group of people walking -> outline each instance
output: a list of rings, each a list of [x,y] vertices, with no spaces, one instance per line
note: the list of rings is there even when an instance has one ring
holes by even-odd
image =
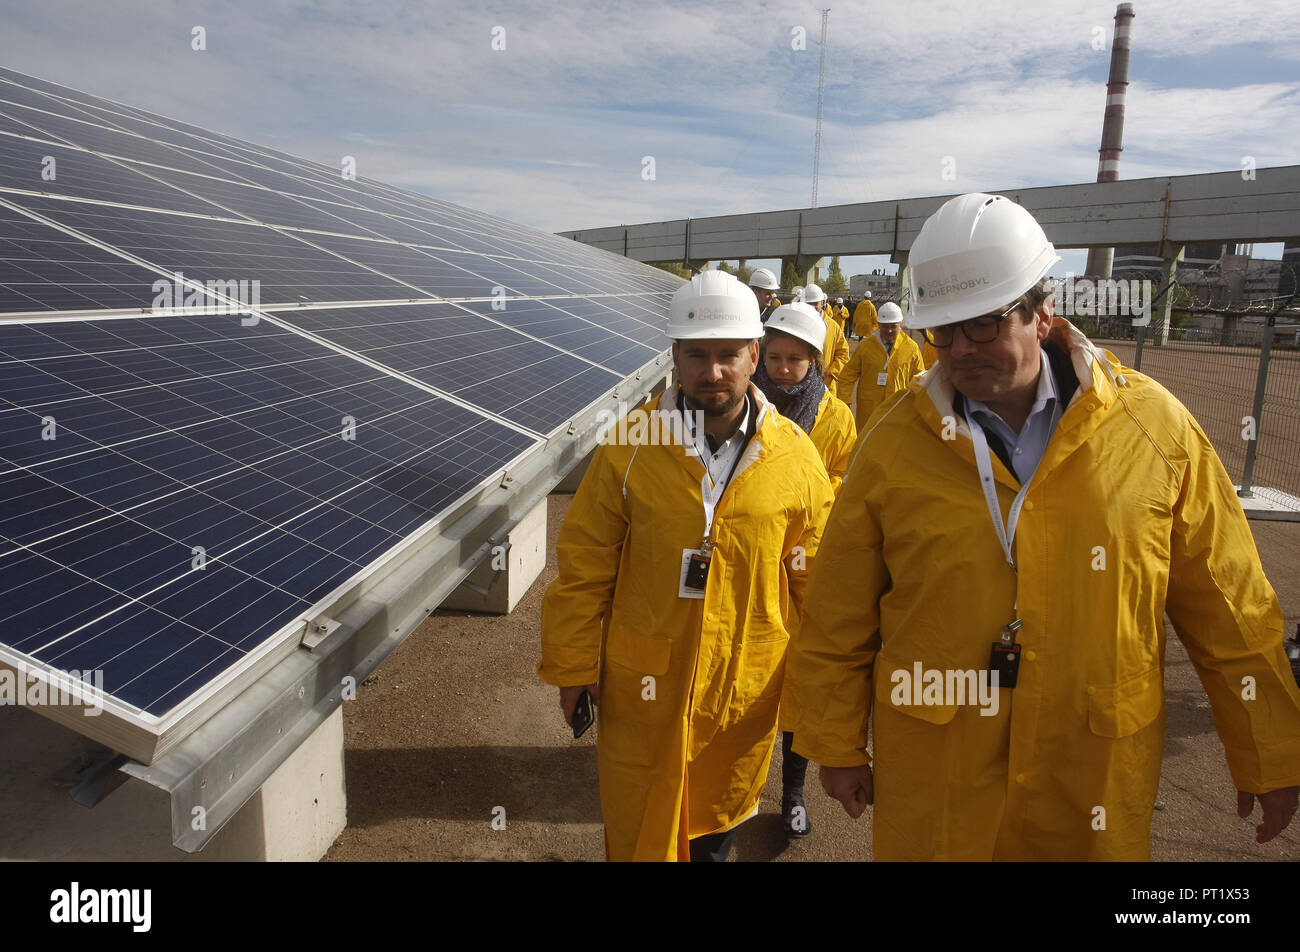
[[[791,836],[812,830],[804,797],[805,759],[818,763],[821,785],[854,818],[870,807],[876,860],[1146,859],[1163,747],[1165,615],[1186,647],[1208,694],[1243,818],[1260,802],[1256,839],[1271,840],[1292,820],[1300,790],[1300,695],[1282,646],[1282,615],[1230,480],[1196,420],[1163,386],[1122,364],[1054,313],[1049,270],[1060,259],[1033,216],[1006,198],[977,193],[950,199],[928,219],[912,247],[908,324],[935,354],[928,365],[894,302],[852,315],[862,339],[850,354],[837,306],[814,284],[783,305],[770,272],[756,271],[749,289],[724,271],[704,271],[675,293],[668,318],[676,382],[648,406],[653,423],[642,439],[605,442],[595,454],[558,536],[559,575],[543,598],[541,678],[557,686],[567,723],[585,693],[597,704],[598,777],[610,860],[724,860],[742,823],[756,813],[779,731],[782,735],[783,817]]]

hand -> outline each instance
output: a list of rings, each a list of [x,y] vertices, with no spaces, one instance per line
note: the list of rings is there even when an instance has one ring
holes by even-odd
[[[874,800],[873,775],[869,764],[860,766],[843,768],[821,766],[819,772],[819,778],[826,793],[840,802],[850,817],[855,819],[862,815],[867,805],[872,804]]]
[[[1238,790],[1238,815],[1243,818],[1248,818],[1252,813],[1254,800],[1258,797],[1262,812],[1262,821],[1256,828],[1256,843],[1265,843],[1272,839],[1288,826],[1297,809],[1297,803],[1300,796],[1300,787],[1292,786],[1257,795]]]
[[[583,686],[560,687],[560,703],[566,723],[571,727],[577,703],[583,691],[586,690],[590,692],[594,704],[599,704],[599,684],[591,684]]]

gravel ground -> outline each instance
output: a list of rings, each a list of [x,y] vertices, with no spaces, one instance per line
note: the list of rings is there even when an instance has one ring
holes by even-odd
[[[603,852],[593,731],[575,743],[558,712],[558,692],[536,678],[541,595],[555,574],[554,540],[572,496],[556,494],[548,500],[548,566],[513,613],[504,617],[437,612],[399,647],[344,708],[349,825],[326,855],[329,861],[458,860],[602,860]],[[1182,646],[1171,633],[1167,661],[1167,741],[1158,808],[1153,821],[1152,848],[1154,860],[1300,859],[1300,823],[1267,845],[1254,844],[1253,824],[1235,816],[1235,794],[1204,693]],[[786,841],[779,819],[780,775],[778,749],[758,815],[742,827],[732,858],[743,861],[870,860],[868,817],[854,822],[810,780],[807,798],[813,834],[802,840]],[[1252,523],[1266,570],[1282,601],[1289,634],[1300,621],[1300,524]]]

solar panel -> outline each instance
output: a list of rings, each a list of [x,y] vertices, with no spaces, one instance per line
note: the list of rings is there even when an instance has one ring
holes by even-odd
[[[273,652],[292,649],[307,620],[453,508],[469,501],[663,352],[666,303],[680,279],[571,241],[194,126],[0,69],[0,662],[66,670],[102,669],[114,716],[159,738],[196,707],[230,696]]]
[[[24,207],[104,243],[160,266],[166,272],[177,272],[202,281],[259,281],[261,303],[272,304],[341,300],[366,300],[414,297],[412,289],[362,267],[341,260],[317,248],[272,229],[250,223],[194,217],[151,210],[121,208],[76,201],[26,197],[12,199]]]
[[[0,619],[11,647],[36,661],[64,668],[113,670],[110,661],[162,653],[156,639],[196,639],[221,653],[198,652],[211,675],[224,670],[492,472],[502,451],[516,456],[534,439],[268,322],[247,328],[234,316],[0,326],[0,588]],[[129,665],[105,686],[117,698],[153,715],[182,681],[189,654],[143,671]],[[142,635],[138,619],[120,632],[136,640],[128,645],[108,634],[143,608],[168,621],[162,632]],[[193,568],[195,546],[203,548],[206,569]],[[474,453],[460,448],[468,433],[476,436]],[[53,424],[55,439],[32,438]],[[342,438],[351,420],[353,438]]]
[[[57,114],[9,103],[1,103],[0,115],[14,123],[18,123],[21,133],[45,140],[76,145],[103,155],[133,159],[142,162],[204,174],[211,174],[215,167],[187,150],[174,148],[163,143],[111,129],[82,118],[70,118]]]
[[[82,150],[0,134],[0,189],[25,191],[90,199],[110,197],[120,203],[210,215],[229,215],[222,208],[125,167]]]
[[[0,313],[46,310],[81,310],[146,306],[152,299],[151,283],[155,276],[143,268],[125,261],[117,256],[34,220],[0,204]]]

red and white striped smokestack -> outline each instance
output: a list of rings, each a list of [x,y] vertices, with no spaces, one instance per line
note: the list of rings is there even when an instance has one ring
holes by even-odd
[[[1117,8],[1104,118],[1097,182],[1117,181],[1122,142],[1126,92],[1128,84],[1131,22],[1134,17],[1133,5],[1129,3],[1120,3]]]
[[[1102,134],[1097,179],[1099,183],[1117,181],[1119,177],[1119,163],[1121,152],[1130,49],[1131,22],[1135,16],[1132,3],[1120,3],[1117,8]],[[1089,252],[1086,268],[1086,274],[1108,277],[1112,274],[1113,248],[1092,248]]]

